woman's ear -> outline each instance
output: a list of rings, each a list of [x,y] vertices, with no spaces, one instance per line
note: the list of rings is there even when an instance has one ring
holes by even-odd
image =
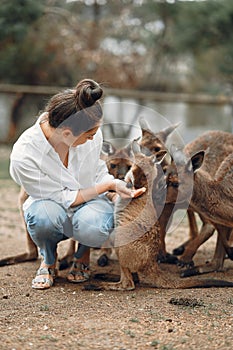
[[[64,138],[67,138],[71,136],[74,137],[74,136],[71,130],[67,128],[62,130],[62,134]]]

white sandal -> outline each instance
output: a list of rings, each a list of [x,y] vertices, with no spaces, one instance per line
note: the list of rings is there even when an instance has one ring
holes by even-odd
[[[51,287],[54,283],[54,280],[56,276],[56,273],[55,268],[44,267],[40,267],[37,272],[36,275],[36,276],[32,281],[32,288],[35,289],[47,289]]]

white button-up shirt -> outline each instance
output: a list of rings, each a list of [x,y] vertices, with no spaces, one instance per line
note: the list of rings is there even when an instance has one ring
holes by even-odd
[[[60,204],[67,210],[75,200],[79,189],[91,187],[97,184],[114,178],[109,174],[106,164],[100,157],[103,139],[101,130],[99,128],[93,139],[87,141],[83,144],[76,147],[70,147],[69,151],[68,168],[64,166],[58,154],[47,140],[40,126],[40,117],[35,124],[21,135],[14,145],[10,158],[10,174],[14,181],[21,186],[23,186],[29,197],[25,202],[22,210],[26,210],[34,201],[42,199],[48,199],[53,200]]]

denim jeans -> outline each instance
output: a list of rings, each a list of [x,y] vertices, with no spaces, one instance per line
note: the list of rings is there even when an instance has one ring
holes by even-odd
[[[80,257],[81,251],[84,251],[84,246],[93,247],[101,247],[108,238],[110,232],[114,225],[113,212],[113,205],[104,195],[82,204],[74,208],[66,209],[57,203],[51,200],[40,200],[33,202],[29,208],[25,211],[24,216],[28,231],[32,239],[39,248],[45,263],[49,265],[54,264],[57,247],[58,243],[70,237],[78,241],[81,249],[80,252],[76,252],[75,256]]]

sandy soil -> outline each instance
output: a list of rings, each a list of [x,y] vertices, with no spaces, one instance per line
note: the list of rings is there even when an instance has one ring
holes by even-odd
[[[65,277],[66,271],[61,272],[54,287],[45,291],[36,291],[31,289],[31,281],[39,265],[39,260],[36,261],[0,267],[0,346],[1,350],[56,349],[80,349],[133,350],[156,349],[164,350],[181,349],[232,349],[233,339],[233,297],[231,288],[219,288],[176,290],[168,290],[144,288],[138,285],[134,291],[128,292],[83,291],[83,284],[75,285],[67,282]],[[25,251],[25,240],[23,227],[17,207],[17,196],[19,189],[10,179],[2,179],[0,183],[1,200],[0,205],[0,258]],[[169,251],[185,240],[187,233],[187,222],[185,218],[176,229],[168,235],[167,242]],[[97,251],[93,251],[91,265],[93,283],[95,273],[107,273],[118,275],[119,271],[117,262],[113,261],[105,268],[98,267],[96,263]],[[215,245],[215,236],[201,247],[195,258],[196,263],[204,262],[212,257]],[[226,259],[224,272],[213,273],[210,277],[233,281],[233,263]],[[180,277],[178,267],[163,265],[163,269],[173,271],[175,279]],[[62,255],[66,248],[67,242],[62,242],[59,247],[59,254]]]

